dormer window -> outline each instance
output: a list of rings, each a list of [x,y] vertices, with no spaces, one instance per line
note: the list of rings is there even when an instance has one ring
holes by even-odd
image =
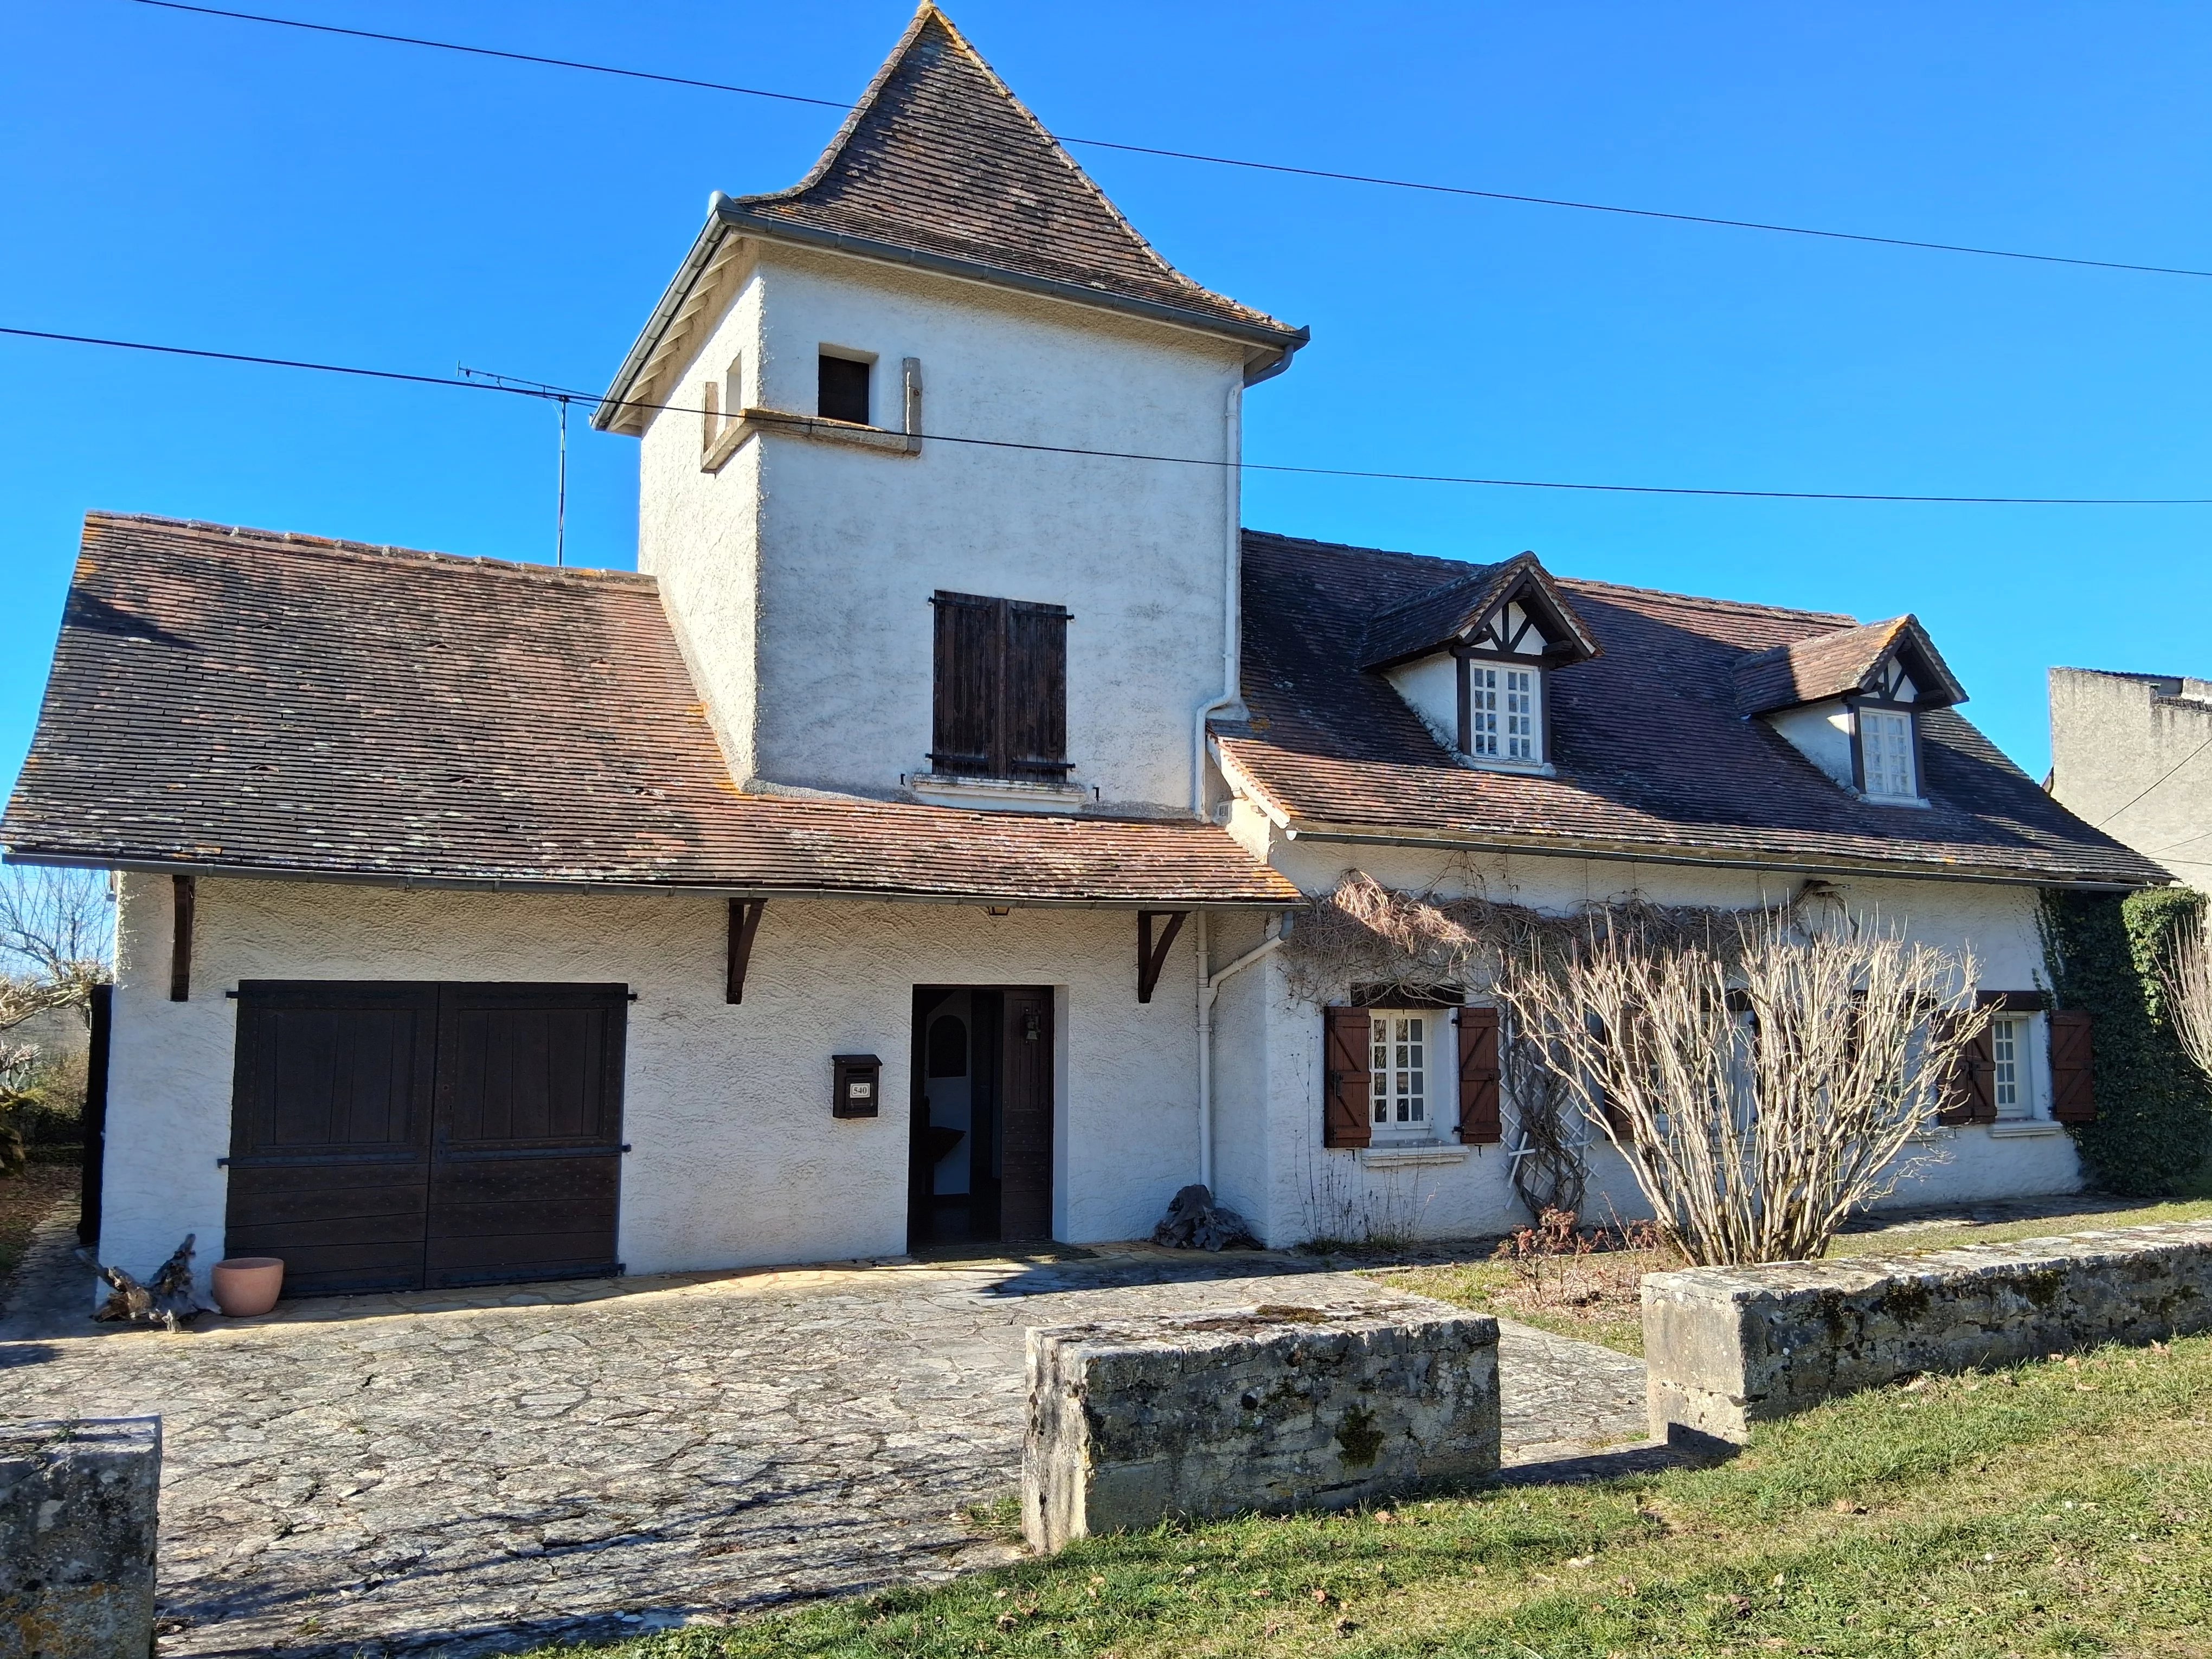
[[[1542,672],[1535,667],[1502,666],[1482,661],[1462,659],[1468,690],[1466,730],[1460,747],[1469,757],[1536,764],[1544,762],[1540,708]]]
[[[1744,715],[1761,720],[1837,783],[1875,804],[1925,807],[1921,760],[1920,714],[1964,702],[1966,695],[1916,619],[1909,616],[1882,623],[1832,629],[1746,658],[1735,672],[1738,708]]]
[[[1918,799],[1913,715],[1910,709],[1888,709],[1861,706],[1856,711],[1856,726],[1863,792],[1871,798],[1898,800]]]
[[[1549,674],[1597,655],[1597,644],[1534,556],[1523,554],[1500,564],[1473,568],[1468,574],[1391,606],[1371,621],[1363,652],[1363,666],[1382,675],[1440,743],[1468,765],[1483,769],[1548,773],[1551,769],[1550,721],[1546,704]]]

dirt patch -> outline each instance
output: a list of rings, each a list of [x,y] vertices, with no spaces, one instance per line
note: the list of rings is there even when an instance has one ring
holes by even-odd
[[[75,1165],[32,1163],[20,1177],[0,1179],[0,1312],[5,1312],[6,1281],[23,1252],[32,1231],[58,1204],[75,1201],[79,1188],[79,1171]]]

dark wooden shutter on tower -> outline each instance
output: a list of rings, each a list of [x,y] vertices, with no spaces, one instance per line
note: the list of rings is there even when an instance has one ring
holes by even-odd
[[[994,601],[973,596],[940,592],[934,596],[934,703],[932,763],[938,771],[984,776],[993,770],[999,688],[998,617]]]
[[[2087,1122],[2096,1119],[2093,1073],[2094,1063],[2091,1016],[2080,1011],[2059,1010],[2049,1014],[2053,1116],[2061,1122]]]
[[[1066,612],[1060,607],[1006,601],[1006,658],[1004,718],[1006,776],[1058,783],[1067,771],[1066,728]]]
[[[1467,1144],[1498,1144],[1503,1139],[1500,1109],[1499,1020],[1497,1007],[1467,1006],[1458,1010],[1458,1140]]]
[[[933,766],[951,774],[1056,782],[1066,775],[1066,628],[1069,614],[1060,607],[939,591],[935,596]]]
[[[1371,1060],[1370,1012],[1364,1008],[1331,1006],[1324,1008],[1324,1146],[1336,1148],[1366,1147],[1371,1141],[1370,1073]]]

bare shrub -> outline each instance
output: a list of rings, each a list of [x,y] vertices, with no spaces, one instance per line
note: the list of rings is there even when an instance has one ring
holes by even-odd
[[[2164,993],[2165,1009],[2185,1052],[2199,1070],[2212,1077],[2212,938],[2209,939],[2201,915],[2189,916],[2177,926],[2169,951],[2157,964],[2158,977]]]
[[[1817,1258],[1848,1215],[1882,1198],[1928,1158],[1905,1156],[1914,1137],[1932,1121],[1967,1048],[1990,1017],[1972,1006],[1973,962],[1869,926],[1809,934],[1771,915],[1740,920],[1728,949],[1594,921],[1565,961],[1538,971],[1500,975],[1499,992],[1516,1018],[1565,1058],[1561,1074],[1582,1111],[1624,1154],[1667,1242],[1694,1266]]]

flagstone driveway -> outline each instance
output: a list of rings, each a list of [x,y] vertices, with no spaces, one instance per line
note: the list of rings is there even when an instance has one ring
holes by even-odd
[[[1284,1299],[1255,1280],[1297,1274],[1300,1302],[1390,1301],[1376,1281],[1274,1255],[1198,1257],[1140,1246],[1101,1250],[1092,1260],[874,1265],[296,1302],[263,1322],[205,1320],[188,1335],[93,1326],[58,1217],[24,1264],[0,1331],[0,1414],[13,1419],[160,1413],[166,1439],[160,1587],[163,1656],[482,1654],[722,1617],[790,1600],[945,1577],[1016,1553],[968,1521],[963,1510],[1010,1492],[1019,1476],[1024,1328],[1133,1312]],[[1643,1367],[1625,1356],[1512,1326],[1502,1352],[1509,1462],[1571,1455],[1644,1434]]]

